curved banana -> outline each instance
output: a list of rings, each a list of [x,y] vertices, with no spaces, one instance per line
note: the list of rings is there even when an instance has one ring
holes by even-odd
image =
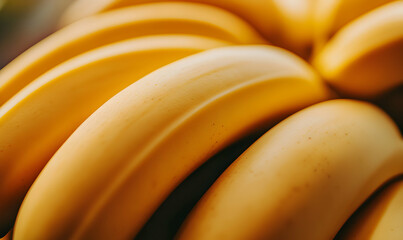
[[[246,23],[236,16],[224,10],[211,6],[193,3],[153,3],[114,11],[94,16],[69,26],[53,34],[25,52],[0,71],[0,106],[26,85],[42,74],[59,64],[77,55],[95,48],[111,43],[135,37],[157,34],[192,34],[210,37],[241,44],[265,43],[263,39]]]
[[[207,239],[235,240],[240,239],[284,239],[315,240],[332,239],[343,224],[369,195],[387,180],[403,172],[403,139],[393,121],[379,109],[367,103],[350,100],[332,100],[309,107],[293,115],[271,129],[243,153],[216,181],[194,208],[181,228],[178,239],[190,239],[194,240]]]
[[[287,51],[267,46],[237,46],[210,50],[179,60],[148,75],[116,95],[103,105],[80,126],[55,154],[38,177],[25,198],[18,215],[14,231],[14,239],[118,239],[128,239],[134,236],[173,189],[188,175],[216,152],[240,138],[304,107],[327,98],[327,89],[307,64]]]
[[[319,51],[327,41],[331,37],[340,29],[350,22],[370,11],[390,2],[395,0],[324,0],[316,0],[316,3],[312,12],[313,23],[314,33],[314,45],[315,51]]]
[[[401,178],[389,184],[383,189],[372,197],[362,206],[360,208],[345,225],[341,230],[336,239],[351,240],[365,240],[369,239],[374,240],[398,240],[402,238],[403,234],[403,179]]]
[[[310,48],[312,43],[312,32],[311,11],[313,11],[313,2],[317,0],[178,0],[176,1],[194,2],[212,5],[229,10],[246,20],[255,27],[271,42],[277,45],[285,47],[305,56]],[[104,0],[100,1],[86,0],[76,0],[61,17],[60,25],[64,26],[84,17],[111,10],[150,2],[160,2],[166,0]]]
[[[210,48],[226,46],[230,43],[204,37],[181,35],[155,35],[147,37],[141,37],[99,48],[76,57],[56,67],[31,83],[0,108],[0,213],[0,232],[5,233],[15,220],[18,208],[30,186],[49,159],[78,126],[92,113],[111,97],[132,83],[156,69],[181,58]]]
[[[341,29],[332,40],[327,43],[314,60],[314,64],[319,71],[326,80],[339,91],[347,95],[366,98],[372,97],[380,94],[398,85],[403,83],[403,70],[402,66],[403,58],[403,1],[396,1],[379,8],[367,14]]]

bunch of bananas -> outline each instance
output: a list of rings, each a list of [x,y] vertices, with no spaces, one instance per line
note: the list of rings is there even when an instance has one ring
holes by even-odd
[[[224,169],[196,204],[178,229],[173,229],[176,240],[260,239],[318,240],[327,239],[403,239],[403,138],[397,125],[391,117],[373,103],[379,98],[400,90],[403,82],[403,1],[368,0],[185,0],[174,2],[158,0],[76,0],[60,18],[60,29],[22,54],[0,71],[0,237],[19,240],[91,239],[141,239],[144,234],[139,234],[171,193],[193,173],[224,149],[235,152],[237,159]],[[240,156],[234,144],[251,136],[259,136]],[[403,102],[398,102],[394,107],[395,113],[403,110]],[[191,188],[196,189],[200,186],[194,183]]]

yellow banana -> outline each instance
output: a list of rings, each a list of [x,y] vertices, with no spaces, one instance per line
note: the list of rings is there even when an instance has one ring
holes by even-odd
[[[343,227],[336,239],[351,240],[398,240],[402,238],[403,234],[403,180],[401,178],[389,184],[383,189],[367,201],[352,217]]]
[[[315,240],[332,239],[343,224],[369,195],[387,180],[403,172],[403,139],[393,121],[379,109],[369,104],[352,100],[333,100],[309,107],[293,115],[271,129],[242,154],[216,181],[194,208],[181,228],[178,239],[190,239],[194,240],[207,239],[233,240],[242,239],[284,239]]]
[[[313,22],[315,39],[315,50],[319,51],[318,50],[323,47],[327,40],[334,35],[337,31],[350,22],[362,15],[393,0],[322,0],[317,0],[312,13]]]
[[[20,209],[14,229],[14,239],[118,239],[128,239],[134,236],[171,191],[188,175],[216,152],[240,138],[308,105],[326,99],[328,93],[320,80],[307,64],[287,51],[267,46],[238,46],[209,50],[180,60],[161,68],[138,81],[116,95],[103,105],[80,126],[55,154],[33,184]]]
[[[275,26],[274,22],[276,22],[277,12],[274,4],[272,0],[263,1],[261,0],[251,0],[247,1],[241,0],[178,0],[182,2],[194,2],[212,5],[231,11],[245,19],[251,23],[262,32],[266,33],[270,33]],[[61,18],[61,25],[66,25],[85,17],[114,9],[126,7],[145,3],[156,2],[161,2],[164,0],[105,0],[101,1],[81,0],[76,0],[67,10]],[[271,19],[275,21],[267,21]]]
[[[93,112],[111,97],[127,86],[149,73],[169,63],[192,54],[208,49],[227,45],[230,43],[204,37],[187,35],[153,35],[117,43],[99,48],[76,57],[56,67],[32,82],[0,108],[0,213],[0,232],[5,233],[13,223],[16,216],[18,208],[30,186],[49,159],[77,127]]]
[[[305,56],[309,50],[312,40],[312,33],[311,16],[312,5],[315,0],[180,0],[178,1],[195,2],[212,5],[226,9],[238,15],[247,21],[255,27],[270,41],[278,45],[283,46]],[[100,1],[86,0],[76,0],[67,10],[65,14],[61,17],[61,25],[63,26],[85,17],[110,10],[145,3],[166,1],[164,0],[104,0]]]
[[[321,0],[270,0],[274,2],[277,9],[280,20],[279,21],[279,26],[282,36],[279,40],[273,42],[280,46],[291,49],[292,50],[299,55],[305,58],[309,58],[311,54],[313,42],[313,20],[312,16],[315,6],[316,2]],[[272,38],[277,39],[276,36]]]
[[[339,31],[332,40],[327,43],[314,60],[314,64],[319,71],[328,82],[338,90],[344,94],[356,97],[368,98],[382,93],[402,83],[403,83],[403,69],[402,65],[403,59],[403,1],[397,1],[381,7],[359,18]]]
[[[219,8],[192,3],[153,3],[114,11],[94,16],[69,26],[53,34],[21,55],[0,71],[0,106],[17,92],[30,82],[53,67],[79,54],[107,44],[135,37],[156,34],[192,34],[212,37],[241,44],[252,43],[265,43],[252,27],[236,16]]]

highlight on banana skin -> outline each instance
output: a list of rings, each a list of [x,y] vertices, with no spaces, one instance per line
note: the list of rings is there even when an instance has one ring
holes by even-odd
[[[0,240],[131,240],[263,240],[402,240],[403,233],[403,0],[119,0],[0,0]]]

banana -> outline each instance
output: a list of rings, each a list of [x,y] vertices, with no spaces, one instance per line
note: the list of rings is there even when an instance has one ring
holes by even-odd
[[[25,198],[18,214],[14,230],[14,239],[118,239],[128,239],[134,236],[173,189],[189,174],[215,153],[244,136],[304,107],[328,98],[328,91],[313,70],[303,61],[287,51],[267,46],[236,46],[213,49],[180,60],[161,68],[136,82],[113,97],[86,120],[62,146],[52,158],[38,177]]]
[[[316,0],[316,3],[312,12],[313,23],[314,33],[315,51],[319,51],[327,41],[330,38],[339,30],[344,26],[355,19],[376,8],[393,1],[394,0],[325,0],[327,1],[320,0]]]
[[[212,5],[231,11],[246,20],[255,27],[271,42],[277,45],[288,48],[301,55],[306,56],[312,43],[311,9],[313,12],[313,2],[317,0],[220,0],[180,0],[178,1],[194,2]],[[104,0],[100,1],[86,0],[75,0],[62,16],[60,22],[60,26],[65,26],[84,17],[111,10],[150,2],[160,2],[166,0]]]
[[[390,178],[403,173],[403,139],[393,121],[378,108],[367,103],[350,100],[332,100],[309,107],[293,115],[271,129],[242,154],[218,179],[196,205],[182,226],[177,239],[190,239],[194,240],[207,239],[211,240],[216,239],[284,239],[315,240],[332,239],[343,224],[348,218],[373,191]]]
[[[372,197],[362,206],[360,208],[345,225],[341,230],[336,239],[351,240],[365,240],[369,239],[374,240],[398,240],[402,238],[403,234],[403,179],[401,178],[389,184],[383,189]]]
[[[276,8],[279,13],[279,26],[282,36],[281,38],[273,42],[280,46],[290,49],[299,55],[307,59],[310,57],[312,50],[314,31],[313,24],[313,17],[312,17],[316,2],[321,0],[272,0],[275,4]]]
[[[403,83],[403,70],[402,66],[403,58],[403,1],[397,1],[383,6],[365,15],[346,26],[337,33],[324,47],[315,58],[313,63],[325,79],[340,92],[346,95],[362,98],[370,98],[380,94],[398,85]]]
[[[0,106],[12,96],[30,82],[55,66],[79,54],[110,43],[141,36],[157,34],[192,34],[210,37],[241,44],[265,43],[258,33],[242,20],[236,16],[224,10],[210,6],[192,3],[153,3],[114,11],[94,16],[69,26],[53,34],[25,52],[0,71]]]
[[[225,46],[230,43],[199,36],[175,35],[154,35],[146,37],[142,37],[105,46],[83,54],[60,65],[38,78],[18,93],[0,109],[0,213],[0,232],[6,232],[15,220],[18,208],[30,186],[49,159],[78,126],[92,113],[111,97],[132,83],[149,73],[169,63],[192,54],[211,48]]]

